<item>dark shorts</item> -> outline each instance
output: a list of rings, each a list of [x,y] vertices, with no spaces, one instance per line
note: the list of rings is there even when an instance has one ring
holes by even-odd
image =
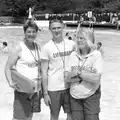
[[[71,106],[72,112],[77,111],[83,111],[85,115],[86,114],[98,114],[100,111],[100,101],[101,93],[100,86],[93,95],[85,99],[76,99],[71,96],[70,98],[71,100]]]
[[[51,110],[51,114],[55,116],[58,116],[60,111],[61,106],[62,106],[65,113],[70,113],[71,112],[70,99],[69,89],[65,90],[57,91],[49,91],[49,95],[51,99],[51,104],[50,108]]]
[[[36,103],[32,101],[35,100],[36,100],[37,96],[37,94],[36,92],[30,100],[30,95],[26,93],[15,91],[14,92],[14,97],[13,112],[13,118],[16,119],[22,119],[31,118],[33,114],[33,111],[32,111],[35,104]],[[41,102],[40,104],[41,97],[40,95],[39,102],[40,103],[39,106],[40,107]]]

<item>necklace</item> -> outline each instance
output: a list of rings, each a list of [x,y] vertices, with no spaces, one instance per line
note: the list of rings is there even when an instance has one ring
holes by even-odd
[[[33,51],[28,48],[28,46],[26,45],[30,52],[31,54],[32,55],[35,61],[35,62],[38,62],[38,60],[37,60],[37,51],[36,51],[36,44],[33,42],[33,46],[34,46],[34,54]],[[35,55],[34,55],[35,54]]]
[[[85,63],[87,59],[87,57],[86,57],[83,59],[79,58],[79,56],[77,56],[78,60],[78,62],[79,72],[77,73],[81,72],[82,68],[83,68]],[[82,65],[80,65],[80,60],[82,63]]]
[[[63,58],[61,55],[60,57],[62,61],[63,65],[64,73],[64,78],[65,76],[65,40],[64,43],[64,49],[63,54],[64,52]],[[59,48],[55,42],[54,43],[54,39],[53,42],[59,53],[61,52]]]

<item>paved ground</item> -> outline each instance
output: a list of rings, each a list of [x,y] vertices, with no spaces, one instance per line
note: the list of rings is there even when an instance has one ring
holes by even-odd
[[[100,120],[119,120],[120,118],[120,99],[119,95],[120,91],[120,33],[119,31],[107,30],[95,30],[95,34],[97,42],[100,41],[103,43],[104,47],[105,54],[103,55],[105,56],[104,59],[105,63],[104,64],[104,70],[101,82],[102,86],[102,90],[101,107]],[[8,85],[4,75],[4,66],[6,62],[7,58],[7,54],[0,52],[0,97],[0,120],[11,120],[12,118],[12,109],[13,95],[13,91]],[[23,34],[22,30],[17,28],[13,29],[9,28],[0,28],[0,41],[7,40],[10,44],[10,45],[17,40],[22,39]],[[34,115],[33,120],[49,120],[49,108],[47,108],[42,99],[42,112]],[[41,42],[43,42],[49,39],[47,37],[46,39],[45,33],[40,33],[39,35],[43,41]],[[66,116],[63,112],[64,111],[61,111],[60,116],[60,120],[65,120]]]

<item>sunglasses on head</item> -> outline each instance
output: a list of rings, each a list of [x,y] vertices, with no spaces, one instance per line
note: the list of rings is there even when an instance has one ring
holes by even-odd
[[[58,16],[52,16],[49,21],[49,25],[50,24],[54,22],[64,23],[63,22],[62,17]]]

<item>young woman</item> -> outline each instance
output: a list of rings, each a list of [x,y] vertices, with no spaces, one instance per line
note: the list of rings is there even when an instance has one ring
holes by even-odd
[[[77,49],[75,52],[72,52],[69,61],[69,65],[68,70],[64,73],[66,73],[66,82],[69,82],[71,85],[70,89],[71,99],[71,104],[72,114],[73,120],[99,120],[100,104],[100,98],[101,94],[100,87],[100,81],[102,73],[102,59],[101,54],[98,50],[94,49],[96,48],[94,44],[93,45],[93,40],[86,36],[89,36],[87,32],[83,29],[79,29],[77,35],[76,41]]]
[[[40,65],[40,61],[39,56],[40,50],[37,44],[34,42],[37,36],[38,28],[38,27],[34,21],[32,20],[27,20],[24,25],[24,28],[23,26],[25,36],[23,41],[20,42],[12,48],[12,51],[9,57],[5,68],[5,72],[6,78],[9,84],[9,86],[13,88],[14,90],[14,95],[13,116],[13,120],[31,120],[33,115],[35,104],[38,105],[38,104],[33,102],[35,102],[35,99],[37,103],[38,102],[40,102],[36,100],[39,98],[40,101],[40,95],[39,97],[38,95],[37,97],[37,92],[39,92],[41,88],[40,87],[40,80],[38,83],[39,78],[37,77],[40,76],[39,71]],[[30,89],[33,84],[33,89],[29,90],[27,89]],[[17,79],[20,78],[20,80]],[[13,76],[14,74],[14,78]],[[16,75],[16,79],[15,77]]]

